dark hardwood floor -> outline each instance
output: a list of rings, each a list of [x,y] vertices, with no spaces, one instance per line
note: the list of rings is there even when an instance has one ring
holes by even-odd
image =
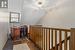
[[[4,50],[13,50],[13,44],[12,40],[8,40],[5,45],[3,49]]]
[[[20,44],[27,43],[30,49],[31,50],[40,50],[36,47],[35,46],[31,41],[26,38],[22,39],[16,41],[8,40],[6,44],[3,49],[4,50],[13,50],[13,46],[16,45]]]

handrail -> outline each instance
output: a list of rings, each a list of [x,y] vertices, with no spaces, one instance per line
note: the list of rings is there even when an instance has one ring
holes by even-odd
[[[62,28],[64,29],[60,28],[54,28],[48,27],[44,27],[40,25],[41,26],[37,25],[33,25],[30,27],[34,27],[38,28],[42,27],[40,28],[51,29],[56,30],[67,31],[71,32],[71,29],[66,29]]]
[[[68,41],[70,39],[70,35],[68,38],[68,32],[72,33],[71,32],[71,30],[70,29],[66,29],[54,28],[45,27],[39,26],[30,26],[30,39],[40,48],[42,49],[40,50],[48,50],[52,48],[54,48],[55,45],[55,50],[58,50],[58,46],[61,47],[59,49],[62,50],[62,43],[64,43],[65,47],[64,45],[64,50],[67,50],[67,39]],[[62,35],[64,31],[64,38],[66,39],[62,40]],[[58,37],[57,39],[57,37],[59,36],[59,44],[57,44]],[[58,34],[59,32],[59,35],[56,35]]]
[[[65,41],[64,39],[61,43],[63,44]],[[70,40],[70,36],[66,39],[69,40]],[[58,42],[57,47],[60,45]],[[51,48],[54,49],[55,49],[55,47]],[[50,48],[50,50],[51,50],[51,49]]]

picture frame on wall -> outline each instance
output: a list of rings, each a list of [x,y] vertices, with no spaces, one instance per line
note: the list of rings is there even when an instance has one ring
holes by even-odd
[[[20,13],[14,12],[10,12],[10,23],[19,23],[20,21]]]

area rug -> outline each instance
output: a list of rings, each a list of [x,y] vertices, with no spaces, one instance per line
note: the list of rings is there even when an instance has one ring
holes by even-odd
[[[27,44],[28,43],[24,43],[22,44],[14,45],[13,48],[13,50],[30,50],[30,49]]]

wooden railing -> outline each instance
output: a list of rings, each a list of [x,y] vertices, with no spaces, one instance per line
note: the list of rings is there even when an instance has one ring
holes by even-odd
[[[69,42],[70,44],[70,38],[71,30],[69,29],[64,29],[54,28],[50,28],[39,26],[30,26],[30,38],[40,49],[41,50],[69,50],[70,49],[69,45],[70,47]]]
[[[71,32],[70,41],[70,50],[75,50],[75,28],[71,28]]]

